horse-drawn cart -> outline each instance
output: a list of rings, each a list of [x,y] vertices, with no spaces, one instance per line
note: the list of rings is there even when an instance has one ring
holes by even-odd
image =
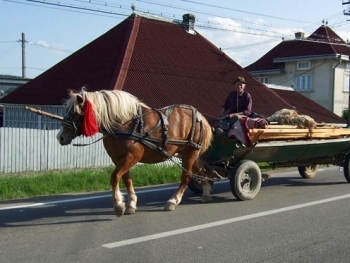
[[[232,125],[227,134],[215,132],[213,137],[211,124],[192,106],[186,105],[173,105],[160,109],[153,109],[142,103],[135,96],[119,90],[94,92],[88,92],[84,89],[76,93],[71,90],[71,97],[68,101],[67,115],[63,117],[44,112],[40,110],[27,107],[32,112],[62,121],[62,126],[56,137],[61,145],[68,145],[79,135],[89,136],[102,131],[104,146],[111,157],[116,167],[111,176],[113,204],[117,217],[127,213],[135,213],[137,200],[129,170],[136,162],[155,163],[163,161],[179,154],[182,159],[182,178],[179,187],[171,198],[166,202],[164,209],[168,211],[174,210],[181,201],[189,174],[196,170],[188,187],[195,192],[203,192],[203,201],[209,200],[210,194],[209,188],[205,181],[212,183],[216,180],[223,178],[229,178],[232,194],[239,200],[249,200],[254,198],[260,190],[264,175],[260,171],[262,163],[271,168],[288,167],[297,166],[301,176],[305,178],[311,178],[315,176],[318,165],[335,165],[343,167],[346,180],[350,183],[350,129],[326,125],[317,125],[304,116],[300,116],[303,122],[291,125],[283,125],[255,126],[264,123],[259,120],[244,118],[238,120]],[[127,206],[123,201],[123,197],[119,189],[119,182],[123,178],[129,196]],[[199,157],[204,169],[200,170],[198,163],[193,166],[193,161],[201,150],[203,154]],[[204,182],[203,187],[196,180]],[[308,128],[298,128],[301,124]],[[288,113],[292,111],[281,110]],[[114,103],[109,101],[113,99]]]
[[[344,175],[347,181],[350,182],[350,130],[346,128],[328,127],[319,127],[311,131],[308,129],[299,129],[295,127],[284,125],[270,126],[270,129],[250,129],[248,135],[253,141],[251,147],[246,147],[237,139],[228,138],[225,134],[214,134],[214,138],[211,146],[206,153],[202,156],[207,172],[217,174],[224,178],[229,178],[231,190],[234,196],[239,200],[249,200],[254,198],[260,190],[263,179],[268,178],[268,174],[262,174],[261,168],[273,169],[283,167],[297,167],[300,175],[304,178],[313,178],[317,171],[318,165],[334,165],[343,167]],[[201,193],[201,186],[197,181],[193,180],[189,183],[190,190],[197,193]]]

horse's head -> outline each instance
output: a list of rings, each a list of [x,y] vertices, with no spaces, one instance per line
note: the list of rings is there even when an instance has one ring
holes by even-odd
[[[95,92],[87,92],[84,87],[80,92],[76,93],[70,90],[70,98],[66,101],[67,107],[67,113],[62,122],[62,126],[57,136],[60,144],[65,145],[70,144],[75,137],[82,135],[87,136],[91,136],[100,131],[111,134],[127,123],[138,115],[140,106],[149,107],[142,103],[134,96],[124,91],[118,90],[102,90]]]
[[[61,145],[67,145],[71,143],[73,139],[78,136],[82,135],[82,122],[84,115],[83,109],[84,107],[84,99],[82,95],[74,92],[70,89],[69,93],[71,97],[66,101],[67,112],[66,116],[63,118],[61,127],[56,137]]]

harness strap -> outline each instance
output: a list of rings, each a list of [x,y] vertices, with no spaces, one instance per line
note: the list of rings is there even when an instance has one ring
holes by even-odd
[[[147,146],[153,150],[159,151],[164,157],[169,158],[174,157],[168,153],[165,149],[166,148],[158,146],[153,142],[163,142],[163,139],[155,137],[148,136],[147,134],[135,132],[134,133],[130,135],[129,132],[125,131],[117,131],[119,132],[114,132],[113,135],[123,138],[137,141]],[[188,142],[185,140],[170,140],[171,144],[184,144]]]
[[[131,135],[136,132],[137,128],[141,134],[143,131],[143,124],[144,122],[142,116],[143,116],[142,113],[142,108],[140,105],[138,108],[138,116],[135,120],[135,123],[132,129],[129,130],[129,134]]]
[[[158,113],[159,119],[156,125],[152,129],[147,132],[144,131],[144,122],[142,110],[141,105],[138,109],[139,113],[132,128],[127,131],[118,131],[112,132],[115,136],[137,141],[151,148],[151,149],[159,151],[164,157],[169,158],[173,157],[165,149],[168,144],[172,144],[176,145],[187,144],[197,149],[200,149],[203,138],[203,124],[202,120],[198,114],[197,110],[193,106],[183,105],[172,105],[165,108],[161,109],[152,109]],[[169,124],[168,119],[171,114],[176,107],[181,107],[192,111],[192,125],[189,138],[188,140],[174,140],[168,138],[168,128]],[[198,144],[193,141],[197,122],[201,123],[200,124],[200,136]],[[151,136],[152,132],[159,127],[163,128],[162,129],[162,137],[160,138]],[[158,146],[154,143],[161,143],[161,146]],[[162,110],[165,112],[163,114]]]
[[[159,116],[159,120],[161,124],[162,130],[162,149],[165,150],[165,148],[168,142],[168,124],[169,126],[168,120],[168,116],[165,116],[161,111],[157,110],[156,111]]]

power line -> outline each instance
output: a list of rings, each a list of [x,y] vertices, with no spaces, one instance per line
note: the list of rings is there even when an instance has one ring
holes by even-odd
[[[286,21],[289,21],[303,23],[309,23],[305,21],[291,19],[269,15],[258,13],[247,11],[235,9],[227,7],[218,6],[218,5],[207,4],[196,1],[184,0],[180,0],[184,2],[194,3],[200,5],[211,7],[215,7],[215,8],[227,10],[243,13],[260,16],[271,18],[278,19]],[[138,1],[140,0],[136,0]]]
[[[116,12],[99,9],[94,9],[82,6],[78,6],[71,4],[64,4],[61,2],[53,2],[49,0],[27,0],[25,1],[36,3],[44,4],[48,5],[57,6],[61,7],[74,9],[87,11],[96,12],[107,14],[116,15],[125,16],[125,14],[117,13]]]
[[[121,10],[130,10],[130,7],[126,7],[118,4],[104,1],[94,0],[73,0],[76,2],[87,4],[85,5],[78,4],[78,5],[67,2],[55,2],[51,0],[23,0],[27,3],[20,2],[16,0],[3,0],[5,1],[36,6],[44,6],[47,8],[95,15],[112,17],[121,16],[128,16],[131,14],[125,14],[121,12],[117,12],[116,9]],[[244,50],[249,48],[274,42],[278,39],[290,37],[294,34],[284,34],[267,29],[247,27],[238,27],[234,25],[229,25],[222,23],[210,21],[205,21],[201,19],[197,19],[196,27],[206,30],[218,30],[237,33],[261,36],[271,38],[270,40],[262,41],[234,47],[222,48],[226,50],[234,49],[236,51]],[[224,9],[237,12],[283,20],[310,24],[306,27],[310,27],[317,23],[311,23],[303,21],[262,14],[224,7],[217,5],[201,3],[197,1],[182,0],[182,1],[213,8]],[[269,25],[265,23],[258,23],[241,19],[232,18],[199,10],[190,10],[201,14],[210,15],[233,20],[243,23],[253,24],[258,26],[282,29],[288,29],[284,27]],[[158,2],[150,0],[137,0],[135,1],[148,3],[159,6],[162,6],[189,11],[187,7],[168,5]],[[73,51],[64,50],[35,43],[34,45],[53,50],[62,52],[73,53]],[[177,16],[175,14],[160,12],[159,14],[163,17],[168,17],[169,19],[173,19]],[[339,20],[339,13],[329,16],[329,19],[333,19],[333,17],[338,16],[337,26],[343,26]],[[140,11],[149,14],[153,14],[148,10],[137,9]],[[102,7],[100,8],[93,8],[93,5]]]
[[[107,12],[101,12],[97,10],[88,10],[84,8],[75,8],[75,10],[71,9],[70,8],[69,10],[70,6],[64,6],[59,4],[59,2],[55,3],[46,3],[46,1],[39,1],[23,0],[28,2],[28,3],[16,1],[17,0],[2,0],[4,1],[19,4],[31,6],[43,7],[55,10],[60,10],[72,12],[76,13],[93,15],[107,17],[112,17],[114,18],[119,15],[114,14],[110,14]],[[123,17],[129,16],[125,14],[121,14],[120,16],[125,16]]]
[[[286,38],[293,35],[290,34],[284,35],[279,32],[275,32],[270,30],[266,30],[258,28],[243,28],[239,29],[235,26],[227,25],[220,24],[219,22],[206,22],[208,23],[198,24],[195,26],[200,27],[207,29],[222,30],[246,34],[257,35],[276,38]],[[67,8],[65,10],[70,9],[68,8],[78,9],[91,12],[104,13],[126,16],[127,15],[118,13],[112,11],[105,11],[107,10],[89,8],[86,6],[78,6],[71,4],[58,2],[54,2],[49,0],[25,0],[29,2],[50,5]],[[110,3],[105,1],[91,0],[87,1],[81,0],[74,0],[77,2],[81,2],[92,5],[101,5],[112,8],[127,9],[126,7],[114,3]],[[266,15],[235,9],[222,7],[217,5],[203,4],[196,1],[183,1],[188,2],[195,3],[197,4],[212,7],[248,13],[251,13],[255,15],[259,15],[266,16]],[[149,3],[154,4],[160,6],[164,6],[181,9],[188,9],[183,7],[176,7],[172,5],[165,5],[161,3],[148,0],[138,0],[136,1]],[[260,26],[267,26],[261,23],[255,23],[251,21],[245,21],[236,19],[236,21],[259,25]],[[215,14],[215,16],[231,19],[235,21],[235,19]],[[213,15],[213,14],[208,13],[197,10],[196,12]],[[173,16],[168,15],[168,18],[175,17]],[[287,28],[280,27],[279,28],[285,29]],[[259,32],[267,32],[265,33],[257,33]],[[299,20],[298,20],[298,22],[304,22]],[[163,16],[166,13],[162,13]]]
[[[255,22],[254,21],[241,19],[224,16],[220,14],[214,13],[198,10],[192,10],[186,7],[177,6],[169,4],[165,4],[158,2],[157,2],[150,0],[137,0],[138,2],[142,2],[165,7],[177,9],[184,10],[191,12],[194,12],[206,15],[208,15],[223,18],[230,19],[234,21],[243,22],[241,23],[255,24],[255,25],[271,27],[282,29],[287,29],[284,27],[271,25],[263,23]],[[198,19],[196,20],[200,22],[200,21],[207,22],[200,19]]]
[[[16,41],[12,41],[14,40],[10,41],[0,41],[0,44],[5,43],[9,43],[18,42]]]
[[[43,48],[52,50],[57,51],[68,53],[73,53],[74,51],[67,50],[56,48],[51,46],[43,45],[45,44],[33,43],[31,42],[32,45],[41,47]]]
[[[16,48],[18,48],[18,46],[17,41],[12,41],[10,42],[15,42],[15,43],[6,49],[1,53],[0,52],[0,57],[2,57],[7,54],[9,53]]]

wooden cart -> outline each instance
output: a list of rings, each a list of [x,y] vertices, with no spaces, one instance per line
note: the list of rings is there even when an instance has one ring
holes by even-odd
[[[313,178],[316,174],[318,165],[334,165],[343,167],[344,175],[347,181],[350,182],[350,129],[330,126],[321,126],[313,130],[305,129],[297,129],[296,127],[283,125],[275,125],[266,129],[250,129],[248,134],[253,144],[251,147],[246,147],[239,141],[235,139],[229,138],[224,134],[214,134],[214,138],[210,149],[201,157],[209,174],[218,173],[221,177],[229,179],[232,193],[239,200],[249,200],[254,198],[260,190],[263,178],[267,174],[262,174],[261,168],[268,169],[274,169],[284,167],[297,167],[300,175],[304,178]],[[188,187],[194,192],[201,193],[201,185],[195,180],[191,180]]]

